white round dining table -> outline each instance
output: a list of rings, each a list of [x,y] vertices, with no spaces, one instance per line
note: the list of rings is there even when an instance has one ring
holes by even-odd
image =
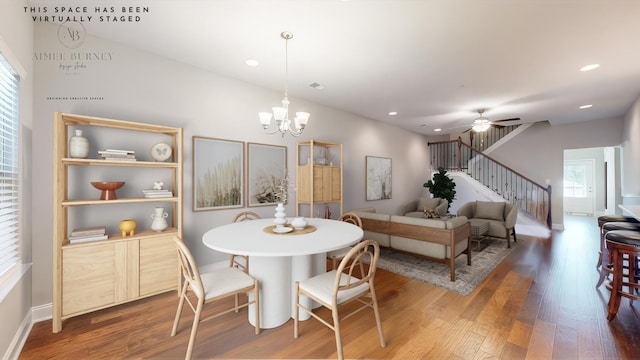
[[[326,253],[355,244],[363,238],[363,230],[355,225],[341,221],[316,218],[309,218],[306,231],[281,234],[264,229],[274,225],[273,219],[260,219],[226,224],[207,231],[203,236],[203,244],[211,249],[228,254],[249,255],[249,274],[260,281],[260,327],[268,329],[283,325],[293,316],[295,308],[295,283],[326,271]],[[249,321],[253,324],[255,308],[250,306],[248,315]],[[301,299],[305,306],[312,307],[311,299]],[[301,311],[300,320],[308,319],[310,315],[303,316]],[[307,231],[314,228],[312,232]]]

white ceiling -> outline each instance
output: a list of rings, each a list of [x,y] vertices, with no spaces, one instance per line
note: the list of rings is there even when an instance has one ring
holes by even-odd
[[[604,0],[247,0],[127,0],[28,0],[31,5],[66,6],[77,4],[88,6],[91,14],[96,6],[114,6],[120,16],[122,6],[147,6],[150,12],[139,14],[141,21],[112,23],[92,21],[84,24],[88,33],[126,44],[224,75],[280,91],[284,88],[284,41],[280,36],[281,31],[291,31],[295,36],[289,43],[289,91],[292,111],[304,111],[296,106],[295,98],[303,98],[373,119],[391,123],[415,132],[431,134],[439,127],[445,132],[465,130],[477,115],[476,108],[487,108],[485,116],[493,120],[518,117],[525,122],[548,120],[552,125],[622,116],[640,94],[640,1]],[[589,72],[580,72],[579,67],[596,62],[602,67]],[[249,59],[259,60],[259,67],[249,67],[244,62]],[[308,86],[315,82],[326,86],[321,92]],[[591,109],[579,110],[583,104],[594,104]],[[268,110],[272,104],[265,104],[259,111]],[[398,111],[398,116],[388,116],[389,111]],[[315,121],[312,112],[309,127]]]

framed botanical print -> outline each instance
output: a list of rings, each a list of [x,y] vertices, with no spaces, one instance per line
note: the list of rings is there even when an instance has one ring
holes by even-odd
[[[391,159],[371,156],[366,156],[366,200],[377,200],[392,199],[392,166]]]
[[[286,202],[287,188],[287,150],[286,146],[271,145],[254,143],[247,143],[247,192],[248,206],[251,207],[272,205],[281,202]]]
[[[239,208],[244,207],[244,142],[195,136],[193,136],[193,211],[200,211]]]

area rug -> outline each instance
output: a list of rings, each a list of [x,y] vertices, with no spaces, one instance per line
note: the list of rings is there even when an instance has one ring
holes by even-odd
[[[439,287],[464,295],[471,293],[479,283],[483,281],[491,271],[497,267],[514,248],[517,243],[512,243],[511,248],[507,248],[505,239],[484,239],[481,249],[475,250],[476,244],[472,242],[472,266],[467,265],[467,258],[466,253],[457,257],[455,266],[456,278],[455,282],[450,281],[450,273],[449,268],[446,264],[434,262],[421,258],[397,252],[381,247],[381,255],[378,262],[378,267],[385,270]]]

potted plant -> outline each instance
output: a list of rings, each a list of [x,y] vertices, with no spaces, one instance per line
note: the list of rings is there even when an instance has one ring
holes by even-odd
[[[423,186],[426,187],[433,196],[445,199],[448,201],[448,205],[447,210],[448,211],[450,207],[452,202],[455,198],[456,191],[455,190],[456,185],[453,179],[447,175],[447,170],[443,167],[439,167],[438,172],[433,175],[432,179],[428,180]]]

